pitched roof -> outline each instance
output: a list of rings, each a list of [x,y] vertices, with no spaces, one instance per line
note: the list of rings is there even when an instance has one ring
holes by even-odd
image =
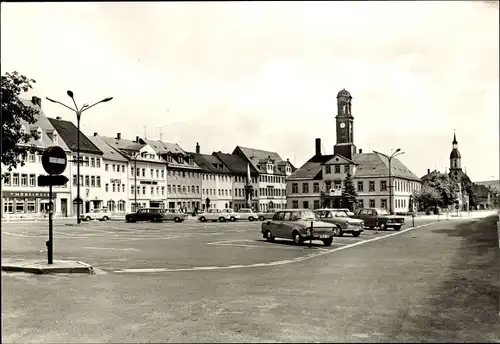
[[[488,187],[484,185],[480,184],[473,184],[473,189],[475,193],[478,198],[487,198],[490,191]]]
[[[266,173],[267,171],[266,166],[262,165],[263,161],[267,161],[269,159],[273,160],[277,164],[283,161],[279,154],[275,152],[256,149],[238,146],[237,146],[233,152],[233,154],[238,154],[240,151],[244,156],[252,165],[256,170],[262,173]],[[275,171],[275,174],[286,174],[283,172],[279,171]]]
[[[152,147],[158,154],[175,153],[179,153],[186,154],[186,153],[177,143],[173,143],[165,142],[158,140],[140,139],[144,142]]]
[[[99,136],[91,136],[89,137],[88,137],[97,148],[103,152],[103,159],[107,160],[123,162],[127,162],[128,160],[120,151],[116,149],[111,146],[105,141],[103,137]]]
[[[335,155],[315,155],[310,159],[303,165],[297,169],[286,179],[290,180],[313,179],[322,179],[322,167],[324,163],[331,159]]]
[[[499,190],[500,192],[500,180],[491,180],[489,181],[485,181],[475,182],[474,184],[480,185],[484,185],[493,190],[498,192]]]
[[[352,160],[359,165],[356,170],[354,178],[369,177],[385,177],[389,175],[389,166],[387,158],[377,153],[355,153]],[[402,178],[410,180],[420,181],[420,179],[401,162],[397,158],[393,158],[391,162],[392,177]]]
[[[146,145],[144,144],[138,143],[134,141],[120,138],[121,139],[119,139],[112,137],[100,136],[102,139],[104,141],[113,148],[125,152],[123,153],[138,152]]]
[[[78,130],[76,126],[70,121],[60,120],[61,119],[48,118],[48,119],[57,132],[61,138],[72,152],[77,152],[77,138]],[[102,155],[103,153],[80,131],[80,152],[86,153],[97,154]]]
[[[240,175],[246,175],[247,171],[247,162],[240,156],[235,154],[231,154],[219,152],[214,152],[213,155],[215,156],[225,164],[232,173]],[[254,168],[252,164],[249,164],[250,168],[250,173],[254,176],[258,175],[258,171]]]
[[[434,170],[420,178],[422,182],[432,179],[433,177],[439,175],[440,173],[439,171],[435,170]]]
[[[201,168],[203,172],[211,173],[215,173],[230,174],[231,170],[215,155],[202,154],[198,153],[188,153],[192,154],[197,165]]]

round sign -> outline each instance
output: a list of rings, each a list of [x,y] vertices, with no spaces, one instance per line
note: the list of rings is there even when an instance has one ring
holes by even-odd
[[[66,168],[67,164],[67,158],[66,154],[62,148],[58,146],[52,146],[45,149],[42,156],[42,164],[45,171],[50,175],[58,175],[64,172]]]
[[[456,205],[455,208],[456,209],[458,210],[459,209],[459,205]]]

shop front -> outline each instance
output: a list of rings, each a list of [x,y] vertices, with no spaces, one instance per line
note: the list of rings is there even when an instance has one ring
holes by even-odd
[[[7,218],[12,217],[16,218],[17,217],[21,218],[28,217],[42,217],[48,214],[49,204],[49,192],[37,192],[31,191],[27,192],[21,191],[4,191],[3,194],[2,204],[4,205],[2,216]],[[63,216],[67,216],[67,199],[63,198],[57,203],[57,194],[53,192],[54,213],[58,213]]]

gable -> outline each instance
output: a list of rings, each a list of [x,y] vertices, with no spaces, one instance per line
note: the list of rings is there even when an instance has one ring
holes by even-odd
[[[324,163],[322,164],[325,165],[329,165],[344,164],[342,165],[349,164],[355,164],[355,162],[351,160],[346,158],[339,154],[334,154],[333,157]]]

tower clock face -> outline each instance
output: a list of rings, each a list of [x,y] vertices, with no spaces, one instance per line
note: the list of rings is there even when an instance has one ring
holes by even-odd
[[[340,123],[340,128],[345,128],[345,123],[343,122]]]

